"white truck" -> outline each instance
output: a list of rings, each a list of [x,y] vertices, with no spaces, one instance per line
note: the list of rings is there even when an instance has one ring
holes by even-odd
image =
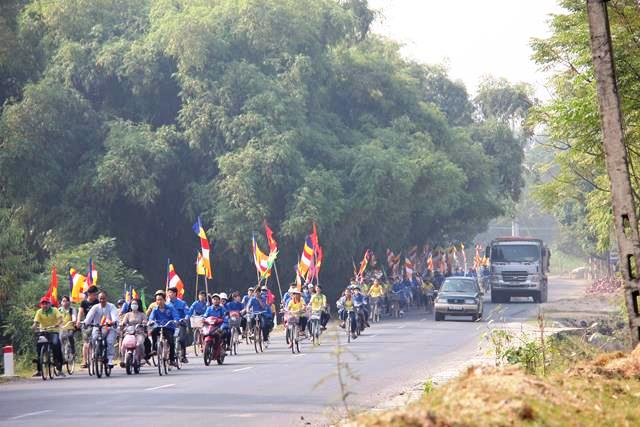
[[[541,239],[516,237],[504,237],[493,240],[486,250],[486,255],[490,261],[490,274],[489,279],[491,291],[491,302],[496,303],[503,303],[510,302],[511,297],[532,297],[535,303],[546,302],[548,297],[548,280],[549,264],[551,253]]]

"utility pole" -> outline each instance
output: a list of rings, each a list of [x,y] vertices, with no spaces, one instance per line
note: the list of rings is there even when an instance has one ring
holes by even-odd
[[[621,110],[616,79],[607,6],[607,0],[587,0],[587,8],[590,32],[592,56],[595,72],[603,139],[606,167],[609,174],[615,231],[624,281],[625,302],[628,313],[632,347],[638,346],[640,338],[640,316],[638,304],[640,291],[640,238],[629,172],[627,153],[625,145]]]

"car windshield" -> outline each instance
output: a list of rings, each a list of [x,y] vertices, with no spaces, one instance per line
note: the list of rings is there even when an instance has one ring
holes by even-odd
[[[540,254],[539,245],[524,244],[522,245],[497,245],[492,247],[491,254],[491,262],[533,262],[539,260]]]
[[[442,292],[449,292],[470,293],[474,293],[477,291],[474,283],[472,280],[452,279],[447,279],[442,287]]]

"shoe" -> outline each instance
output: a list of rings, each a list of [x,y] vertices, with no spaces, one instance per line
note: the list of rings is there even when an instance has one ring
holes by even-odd
[[[43,374],[42,373],[43,372],[39,371],[36,372],[31,376],[35,378],[35,377],[39,377]]]
[[[86,369],[88,368],[88,364],[82,364],[81,367],[81,369]]]
[[[120,362],[120,368],[125,368],[125,366],[126,366],[124,362]]]
[[[189,363],[188,359],[185,357],[184,356],[181,360],[182,363]]]
[[[366,327],[370,327],[370,326],[369,322],[366,322],[365,326],[366,324]]]
[[[327,329],[326,326],[321,326],[321,330],[324,331]]]
[[[113,369],[114,365],[111,363],[109,363],[108,366],[109,369]]]
[[[344,329],[345,327],[345,323],[343,322],[341,322],[339,326]]]
[[[357,339],[357,334],[353,333],[352,335],[352,339],[355,339],[353,340]]]

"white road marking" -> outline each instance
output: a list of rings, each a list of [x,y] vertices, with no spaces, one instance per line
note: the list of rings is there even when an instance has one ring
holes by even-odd
[[[34,412],[24,414],[10,418],[10,420],[15,420],[28,417],[42,414],[52,412],[52,410],[44,410],[40,411]]]
[[[239,372],[249,370],[253,368],[252,366],[248,366],[250,367],[246,367],[234,370],[231,372]]]
[[[256,414],[248,413],[241,413],[237,414],[228,414],[223,417],[227,418],[251,418],[256,416]]]
[[[422,318],[421,321],[425,321],[428,319],[426,318]]]
[[[398,329],[402,329],[406,327],[408,325],[404,324],[399,326],[398,325]]]
[[[295,357],[302,357],[306,355],[305,353],[299,353],[294,356]]]
[[[151,391],[166,388],[171,387],[176,385],[174,384],[165,384],[160,386],[149,388],[144,389],[144,391]]]
[[[370,336],[368,337],[370,338],[374,338],[378,335],[372,335]]]

